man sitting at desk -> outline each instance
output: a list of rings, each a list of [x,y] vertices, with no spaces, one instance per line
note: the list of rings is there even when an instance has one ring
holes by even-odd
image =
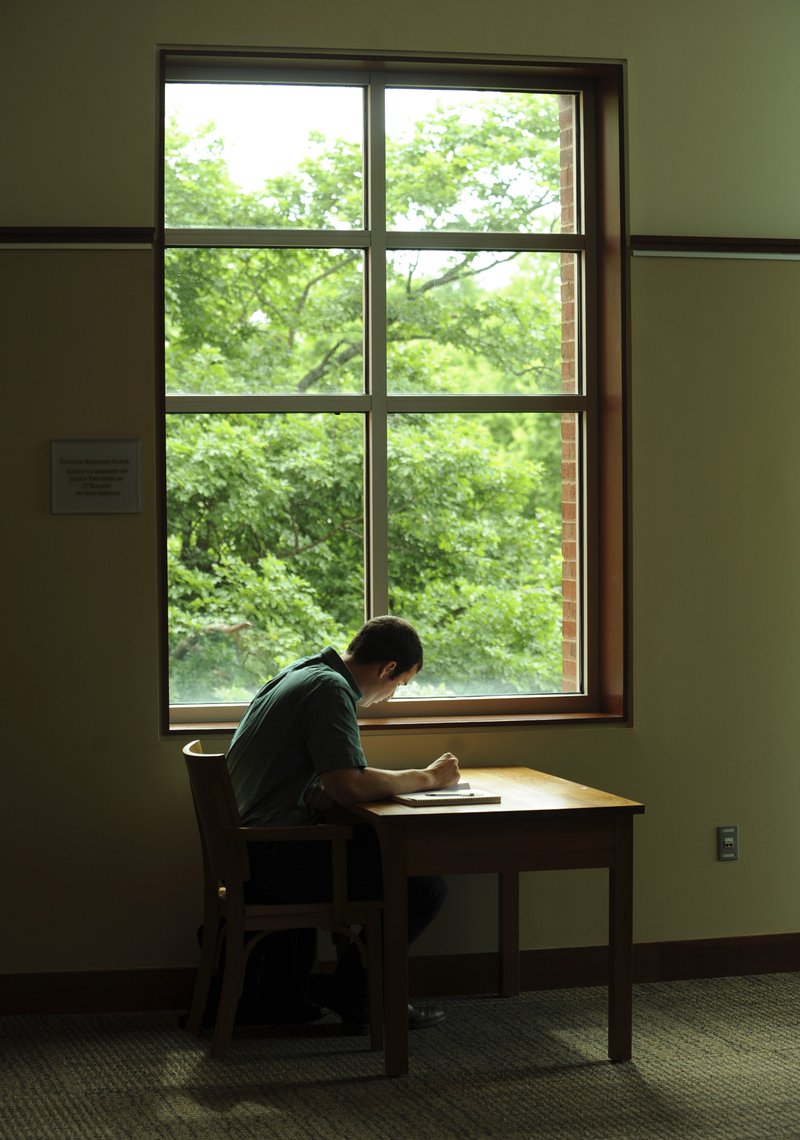
[[[314,822],[327,807],[383,800],[399,793],[448,787],[459,780],[459,760],[448,751],[424,769],[386,770],[368,767],[362,747],[355,709],[388,700],[420,670],[424,654],[419,636],[409,623],[389,615],[371,619],[359,630],[342,657],[331,647],[291,664],[263,686],[249,706],[231,742],[227,761],[243,825],[278,826]],[[330,847],[326,842],[250,844],[251,875],[249,902],[315,902],[331,897]],[[308,978],[311,1001],[338,1014],[346,1024],[367,1025],[366,973],[353,943],[340,958],[333,976]],[[353,900],[382,897],[380,850],[372,828],[358,825],[348,846],[348,891]],[[443,905],[446,887],[439,876],[408,878],[408,939],[410,944],[429,924]],[[313,957],[313,932],[298,932],[295,938],[294,986],[304,985]],[[444,1019],[440,1008],[409,1006],[409,1028],[423,1028]]]

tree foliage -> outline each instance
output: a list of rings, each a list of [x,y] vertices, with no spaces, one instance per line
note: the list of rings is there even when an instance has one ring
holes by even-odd
[[[353,414],[175,414],[168,417],[168,538],[171,696],[174,702],[244,700],[275,670],[328,640],[342,647],[363,619],[363,423]],[[561,689],[560,416],[548,413],[437,413],[390,415],[388,443],[390,608],[417,624],[426,646],[426,665],[416,691],[435,693],[498,693]],[[349,249],[175,248],[166,253],[167,390],[177,393],[358,393],[364,385],[363,254]],[[390,253],[387,265],[387,367],[391,392],[529,393],[560,391],[561,333],[558,254],[431,250]],[[550,229],[557,214],[559,155],[557,116],[547,97],[506,95],[464,115],[442,107],[387,144],[387,220],[399,229],[528,231]],[[361,154],[353,144],[316,135],[295,170],[267,179],[258,192],[245,192],[229,176],[222,142],[211,126],[192,136],[173,122],[167,130],[166,195],[168,226],[343,229],[361,226]]]

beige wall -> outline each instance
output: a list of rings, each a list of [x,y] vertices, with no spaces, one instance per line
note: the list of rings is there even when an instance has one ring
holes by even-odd
[[[646,801],[648,812],[636,822],[636,938],[644,941],[800,931],[796,814],[800,805],[798,669],[800,537],[797,526],[800,476],[792,430],[800,414],[800,262],[635,258],[632,265],[632,597],[635,724],[628,728],[578,728],[368,737],[368,756],[376,764],[422,763],[448,746],[469,763],[526,763]],[[3,387],[13,397],[4,440],[6,775],[2,800],[2,850],[10,924],[0,943],[0,972],[180,965],[191,962],[198,905],[196,845],[178,743],[158,735],[157,529],[152,264],[150,251],[0,251]],[[0,85],[4,118],[0,226],[154,225],[156,49],[161,44],[470,51],[623,59],[628,63],[630,219],[632,233],[800,237],[796,66],[800,8],[791,0],[754,5],[747,0],[574,0],[568,7],[532,0],[499,0],[488,10],[474,0],[410,0],[401,7],[350,0],[273,7],[261,0],[72,1],[6,0],[0,30],[6,47]],[[144,510],[132,516],[50,516],[49,440],[81,436],[143,439]],[[602,874],[531,875],[526,882],[525,946],[590,944],[604,940]],[[493,948],[492,880],[455,879],[446,914],[419,946],[427,953]],[[732,866],[715,862],[715,825],[740,824],[743,858]]]

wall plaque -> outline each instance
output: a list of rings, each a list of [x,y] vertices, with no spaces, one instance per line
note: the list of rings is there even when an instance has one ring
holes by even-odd
[[[135,513],[141,511],[140,470],[140,453],[141,441],[136,439],[114,440],[51,440],[51,513]]]

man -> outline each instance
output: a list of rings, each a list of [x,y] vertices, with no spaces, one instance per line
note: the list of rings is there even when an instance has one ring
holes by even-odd
[[[386,770],[369,767],[362,748],[356,710],[391,698],[399,686],[407,684],[422,666],[423,648],[414,627],[400,618],[384,616],[371,619],[361,628],[341,657],[330,645],[318,654],[295,662],[262,687],[247,710],[233,738],[227,759],[238,806],[244,825],[284,825],[312,822],[329,807],[385,799],[402,792],[449,787],[459,780],[459,762],[447,751],[424,769]],[[330,896],[330,847],[324,843],[251,844],[251,901],[317,901]],[[332,977],[311,979],[316,988],[310,991],[314,1002],[335,1011],[347,1024],[366,1024],[366,980],[359,955],[353,945],[341,957]],[[348,890],[353,899],[381,897],[380,852],[371,827],[356,827],[348,851]],[[446,889],[442,878],[432,876],[409,879],[408,934],[409,944],[427,927],[443,905]],[[445,1014],[438,1007],[409,1007],[409,1028],[422,1028],[441,1021]],[[296,936],[293,985],[300,987],[310,967],[310,946]]]

